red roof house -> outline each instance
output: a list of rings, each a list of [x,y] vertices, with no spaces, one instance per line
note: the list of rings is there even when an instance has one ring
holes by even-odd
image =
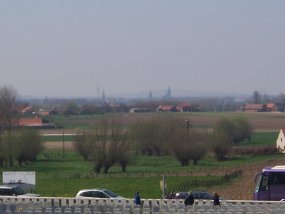
[[[33,127],[38,127],[43,126],[43,122],[41,118],[20,118],[17,123],[18,123],[18,126]]]
[[[262,112],[266,110],[266,106],[263,104],[246,104],[242,106],[242,111],[249,112]]]
[[[173,105],[160,105],[157,109],[157,111],[162,112],[176,112],[177,110],[175,106]]]

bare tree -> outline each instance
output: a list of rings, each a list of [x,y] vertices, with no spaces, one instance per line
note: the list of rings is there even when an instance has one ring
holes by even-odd
[[[16,103],[17,97],[18,97],[17,92],[13,87],[9,86],[5,86],[1,88],[0,89],[0,126],[2,130],[1,130],[0,134],[6,129],[8,130],[8,134],[9,136],[13,125],[15,124],[16,120],[16,115],[15,111],[16,107]],[[11,150],[12,150],[13,146],[13,142],[11,142],[6,145],[8,146],[9,162],[10,166],[13,166],[13,158]],[[10,135],[9,137],[4,140],[10,140]]]
[[[239,143],[245,140],[246,138],[249,142],[251,141],[251,137],[253,132],[253,129],[248,119],[242,117],[238,117],[233,119],[234,127],[234,133],[233,131],[234,138],[233,136],[234,142],[235,144]]]
[[[78,131],[75,137],[75,148],[78,153],[82,156],[83,156],[84,160],[88,160],[90,158],[91,150],[90,145],[90,141],[87,139],[90,139],[92,134],[89,130],[85,130],[83,131]]]
[[[21,129],[23,130],[18,130],[12,134],[15,136],[15,158],[18,162],[19,166],[22,166],[23,162],[34,161],[36,161],[37,156],[43,149],[44,148],[42,142],[41,143],[41,138],[39,134],[36,130],[28,129]]]
[[[155,116],[147,120],[143,120],[139,121],[132,126],[131,130],[131,134],[134,140],[137,144],[137,148],[141,151],[142,154],[155,155],[159,156],[163,153],[168,153],[168,145],[169,137],[171,136],[174,129],[177,124],[176,118],[166,115],[161,116]],[[184,124],[183,120],[179,120],[180,126]]]
[[[212,148],[216,158],[218,161],[222,161],[225,160],[226,155],[227,155],[232,147],[232,141],[231,137],[228,133],[224,132],[221,132],[214,130],[212,140]]]
[[[190,152],[191,154],[191,145],[189,141],[189,137],[188,133],[184,130],[178,129],[176,129],[172,136],[172,137],[169,142],[173,153],[176,158],[180,163],[183,166],[188,166],[191,159]]]
[[[178,126],[178,128],[174,129],[174,131],[171,137],[169,142],[172,149],[172,151],[177,160],[181,163],[182,166],[186,166],[189,165],[189,161],[192,160],[194,165],[197,165],[200,160],[204,157],[207,152],[207,148],[206,144],[208,139],[207,137],[207,133],[203,133],[194,128],[188,128],[186,131],[185,129]]]
[[[231,119],[226,118],[224,118],[220,120],[214,125],[212,137],[212,148],[217,160],[219,161],[223,161],[230,150],[234,142],[235,125],[234,124]]]
[[[17,160],[20,167],[25,162],[35,161],[37,156],[43,149],[43,144],[42,144],[40,136],[36,130],[27,129],[23,129],[21,130],[14,130],[8,131],[8,130],[2,133],[2,135],[0,145],[0,163],[2,167],[3,167],[5,163],[9,163],[10,165],[11,160]]]
[[[94,169],[96,173],[99,173],[102,168],[104,173],[107,173],[112,166],[116,163],[118,163],[121,165],[122,171],[126,171],[126,168],[130,160],[131,156],[131,152],[130,145],[126,130],[124,129],[119,120],[114,119],[107,121],[109,120],[103,119],[94,129],[86,131],[76,138],[77,150],[86,159],[91,159],[94,163]]]
[[[16,120],[16,116],[15,112],[16,106],[16,102],[18,95],[16,90],[11,86],[5,86],[1,88],[0,89],[0,120],[2,124],[2,128],[6,128],[10,131],[13,125]]]

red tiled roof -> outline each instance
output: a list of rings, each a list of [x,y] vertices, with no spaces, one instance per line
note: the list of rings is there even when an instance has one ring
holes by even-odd
[[[246,104],[244,107],[244,109],[250,110],[261,109],[264,107],[264,104]]]
[[[187,103],[181,103],[177,105],[177,107],[182,108],[187,108],[191,107],[191,104]]]
[[[40,118],[22,118],[18,120],[18,125],[21,126],[42,126],[43,124],[42,119]]]
[[[174,109],[172,108],[176,108],[172,105],[160,105],[158,109],[162,111],[170,111]]]
[[[267,103],[266,106],[268,108],[276,108],[276,105],[273,103]]]

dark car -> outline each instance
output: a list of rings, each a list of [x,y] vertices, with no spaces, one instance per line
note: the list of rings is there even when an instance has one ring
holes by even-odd
[[[21,187],[17,186],[7,186],[3,185],[1,186],[0,187],[0,195],[3,196],[10,196],[27,197],[39,197],[40,195],[38,194],[26,193]]]
[[[196,199],[208,200],[212,200],[214,199],[214,195],[210,193],[206,192],[192,192],[192,194],[195,200]],[[186,199],[189,194],[188,192],[178,192],[177,194],[176,192],[175,199]],[[222,199],[221,197],[220,199]]]

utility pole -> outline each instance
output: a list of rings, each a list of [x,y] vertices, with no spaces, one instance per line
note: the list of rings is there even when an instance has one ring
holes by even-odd
[[[63,141],[65,141],[64,137],[64,133],[63,131],[62,140],[62,156],[64,160],[65,152],[65,142]]]

